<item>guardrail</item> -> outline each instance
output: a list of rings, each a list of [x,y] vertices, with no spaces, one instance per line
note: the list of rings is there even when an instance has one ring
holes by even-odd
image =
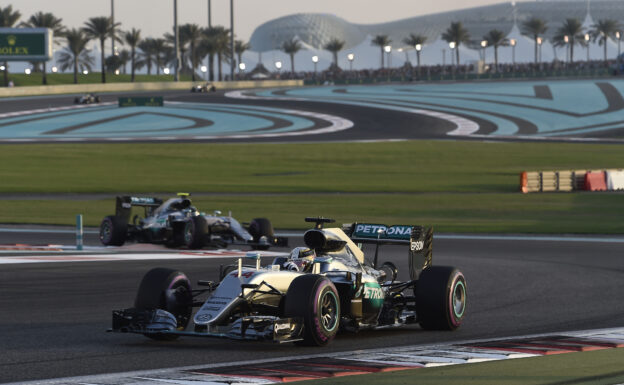
[[[620,169],[609,169],[605,170],[583,170],[561,171],[546,171],[522,172],[520,176],[520,189],[523,193],[544,192],[596,191],[607,191],[624,190],[624,171]]]
[[[5,88],[0,88],[0,97],[12,97],[63,94],[73,94],[111,92],[134,92],[157,91],[186,90],[190,91],[192,86],[207,83],[202,81],[196,82],[152,82],[118,83],[104,83],[74,84],[42,86],[29,86]],[[226,89],[241,89],[262,88],[285,87],[297,87],[303,85],[303,80],[263,80],[259,81],[211,82],[217,90]]]

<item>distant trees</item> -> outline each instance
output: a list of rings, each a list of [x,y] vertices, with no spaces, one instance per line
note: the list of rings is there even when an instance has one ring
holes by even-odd
[[[526,20],[522,25],[522,29],[521,33],[526,36],[530,37],[534,42],[534,61],[537,65],[538,61],[538,47],[540,43],[540,39],[542,39],[545,33],[549,29],[546,23],[543,19],[536,17]]]
[[[403,38],[403,43],[415,48],[417,61],[417,65],[420,69],[420,49],[416,49],[416,46],[420,46],[421,49],[423,44],[424,45],[427,40],[427,37],[422,35],[416,34],[410,34],[409,36],[404,39]]]
[[[20,26],[31,28],[48,28],[52,30],[55,38],[59,38],[63,36],[65,32],[65,28],[62,23],[62,19],[56,17],[51,13],[38,12],[30,16],[30,17],[27,21],[20,23]],[[42,74],[42,84],[47,85],[47,61],[42,62],[43,67]]]
[[[91,39],[99,40],[100,44],[101,66],[101,79],[102,83],[106,83],[105,58],[104,45],[107,38],[115,36],[115,39],[120,41],[115,32],[120,25],[120,23],[113,23],[111,17],[91,17],[84,25],[83,30],[88,38]]]
[[[371,43],[372,45],[380,47],[381,59],[381,67],[383,70],[384,66],[384,47],[389,45],[392,41],[390,39],[387,35],[377,35],[372,39]]]
[[[137,60],[136,50],[141,40],[141,30],[133,28],[129,31],[123,33],[123,41],[130,47],[131,75],[131,82],[135,82],[135,75]]]
[[[607,42],[609,38],[616,40],[616,33],[622,28],[617,20],[609,19],[602,19],[590,27],[589,33],[591,37],[593,42],[598,41],[599,45],[603,46],[604,52],[604,57],[605,65],[607,62]]]
[[[333,66],[338,67],[338,52],[342,50],[344,48],[345,42],[345,41],[335,38],[333,38],[328,42],[324,45],[324,49],[331,52],[333,56]]]
[[[60,53],[58,62],[62,71],[73,68],[73,81],[76,85],[78,82],[78,71],[86,69],[90,70],[93,63],[93,59],[90,55],[87,45],[90,40],[82,30],[74,28],[65,32],[66,45]]]
[[[16,22],[18,21],[22,14],[18,11],[13,11],[11,4],[3,8],[0,7],[0,27],[13,27]],[[8,85],[8,62],[4,61],[4,86],[7,87]]]
[[[496,29],[492,29],[482,38],[487,42],[488,46],[493,47],[494,51],[494,59],[495,57],[494,64],[495,72],[498,72],[498,46],[508,46],[509,42],[505,35],[502,31]]]
[[[577,44],[584,44],[584,34],[581,22],[575,18],[567,18],[564,22],[557,30],[553,40],[555,46],[565,46],[570,51],[570,62],[574,62],[574,46]]]
[[[295,38],[290,38],[292,39],[287,40],[282,43],[281,50],[290,56],[291,64],[291,72],[295,74],[295,65],[294,58],[296,53],[302,49],[302,45],[299,40]]]
[[[450,26],[442,35],[442,39],[449,43],[453,42],[455,45],[456,62],[458,66],[460,62],[459,46],[463,43],[468,43],[470,39],[470,35],[468,31],[461,22],[453,22]]]

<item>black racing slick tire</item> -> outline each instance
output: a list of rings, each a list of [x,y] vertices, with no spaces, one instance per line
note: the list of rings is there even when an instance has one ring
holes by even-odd
[[[207,222],[203,216],[196,216],[188,218],[190,219],[185,223],[183,232],[184,244],[190,249],[199,249],[204,247],[208,233],[208,227]]]
[[[253,242],[257,244],[263,236],[267,238],[266,239],[269,243],[274,237],[274,230],[271,223],[268,219],[264,218],[254,218],[250,223],[248,230],[250,234],[253,238]],[[256,250],[268,250],[271,245],[255,245],[253,248]]]
[[[170,313],[176,318],[177,324],[177,330],[181,331],[185,330],[191,318],[193,301],[191,283],[187,276],[183,273],[175,270],[164,268],[154,268],[145,274],[140,284],[134,304],[135,308],[139,310],[148,310],[161,309]],[[166,334],[144,334],[148,337],[157,340],[174,340],[179,336]]]
[[[116,216],[112,215],[104,218],[101,223],[100,227],[99,236],[101,243],[106,246],[122,246],[125,242],[127,235],[127,224],[123,218]]]
[[[430,330],[456,330],[461,324],[465,315],[466,305],[466,296],[467,290],[465,277],[460,271],[452,267],[446,266],[432,266],[423,270],[416,284],[415,290],[416,304],[416,309],[419,323],[423,329]]]
[[[299,317],[304,319],[303,340],[304,345],[319,346],[324,346],[332,341],[339,329],[340,313],[340,300],[338,292],[334,285],[328,278],[318,275],[309,274],[300,276],[294,279],[289,286],[284,303],[284,317]]]

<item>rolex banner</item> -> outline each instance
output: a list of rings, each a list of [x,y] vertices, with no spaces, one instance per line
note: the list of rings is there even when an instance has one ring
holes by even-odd
[[[45,28],[0,28],[0,61],[46,61],[52,59],[52,30]]]

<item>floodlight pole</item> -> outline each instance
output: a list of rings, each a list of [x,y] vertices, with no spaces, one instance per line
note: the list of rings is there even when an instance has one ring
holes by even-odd
[[[111,51],[111,56],[115,56],[115,28],[114,7],[114,0],[111,0]]]
[[[230,34],[231,32],[230,39],[231,62],[231,73],[230,80],[233,81],[234,79],[235,66],[235,62],[234,57],[235,59],[234,44],[234,0],[230,0]]]
[[[210,28],[212,27],[211,22],[211,0],[207,0],[207,7],[208,11],[207,15],[208,19],[208,28]]]
[[[179,30],[177,20],[177,0],[174,0],[174,49],[175,53],[174,76],[174,81],[179,81],[179,67],[180,63],[179,46]]]

